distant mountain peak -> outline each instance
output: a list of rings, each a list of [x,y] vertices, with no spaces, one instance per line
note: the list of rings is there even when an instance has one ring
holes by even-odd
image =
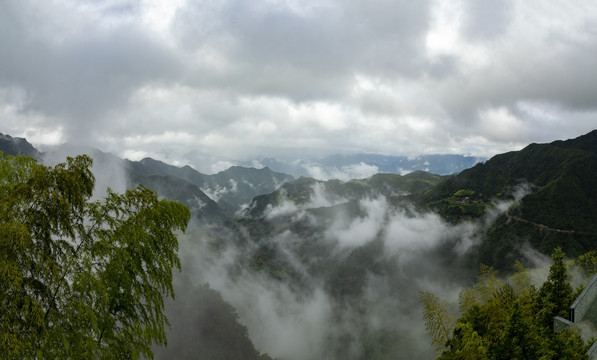
[[[286,173],[298,178],[302,176],[314,177],[323,180],[335,178],[346,180],[352,178],[366,178],[377,172],[403,175],[415,171],[419,170],[441,175],[448,175],[460,172],[473,166],[477,163],[488,159],[464,155],[444,154],[409,156],[398,156],[375,154],[358,153],[354,154],[336,154],[317,159],[299,159],[291,161],[284,161],[272,158],[264,158],[260,160],[251,161],[244,163],[249,166],[257,163],[264,167],[269,167],[272,171]]]
[[[30,144],[26,139],[12,136],[0,133],[0,151],[1,151],[8,155],[25,155],[34,157],[40,159],[41,153]]]

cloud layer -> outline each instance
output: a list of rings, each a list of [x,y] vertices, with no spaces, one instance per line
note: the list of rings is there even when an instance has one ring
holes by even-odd
[[[436,153],[460,153],[482,156],[519,148],[525,144],[579,136],[595,127],[597,83],[597,7],[591,1],[581,0],[558,4],[522,0],[474,2],[378,0],[366,2],[356,1],[233,0],[211,1],[55,1],[39,2],[10,0],[0,3],[0,132],[26,137],[37,144],[80,142],[132,158],[151,156],[174,163],[192,163],[205,168],[219,161],[247,160],[262,157],[290,157],[362,152],[408,155]]]

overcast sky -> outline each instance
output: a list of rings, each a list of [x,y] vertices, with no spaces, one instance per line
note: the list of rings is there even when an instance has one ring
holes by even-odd
[[[0,2],[0,132],[26,138],[37,145],[79,142],[134,160],[149,156],[178,164],[192,161],[205,170],[206,163],[269,157],[287,158],[358,152],[404,155],[451,153],[485,156],[518,149],[531,142],[544,142],[575,137],[597,128],[597,2],[590,0],[549,1],[537,0],[429,0],[149,0],[145,1],[5,0]]]

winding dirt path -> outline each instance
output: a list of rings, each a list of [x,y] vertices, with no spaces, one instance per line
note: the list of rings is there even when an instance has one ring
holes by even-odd
[[[578,234],[589,235],[595,235],[592,233],[588,232],[584,232],[573,230],[565,230],[552,228],[547,226],[543,224],[536,223],[522,218],[517,216],[514,216],[506,212],[507,219],[507,223],[509,223],[514,220],[530,224],[535,226],[543,230],[562,233]]]

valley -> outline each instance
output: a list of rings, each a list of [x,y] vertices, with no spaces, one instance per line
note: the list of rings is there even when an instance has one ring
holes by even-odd
[[[502,154],[453,175],[436,175],[419,170],[405,175],[381,174],[346,181],[299,178],[265,169],[234,167],[213,175],[202,174],[189,167],[176,167],[151,159],[134,162],[89,149],[98,183],[119,190],[142,185],[156,191],[160,197],[181,202],[191,210],[192,220],[186,235],[179,240],[183,271],[174,277],[176,300],[168,303],[166,310],[172,326],[168,332],[169,347],[155,349],[157,359],[178,358],[209,359],[213,358],[278,359],[391,359],[430,358],[434,355],[422,319],[418,291],[430,291],[455,300],[460,290],[475,283],[481,263],[511,275],[517,261],[529,268],[539,267],[555,247],[560,247],[572,258],[596,249],[597,192],[597,130],[576,139],[545,144],[533,144],[520,151]],[[25,141],[0,142],[0,150],[10,154],[31,154],[41,159],[65,157],[72,149],[57,149],[51,155],[32,152]]]

